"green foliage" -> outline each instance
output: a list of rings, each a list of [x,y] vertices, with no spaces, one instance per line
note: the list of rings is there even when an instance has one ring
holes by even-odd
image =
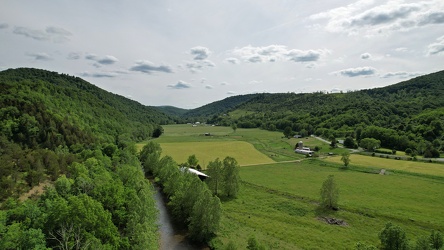
[[[323,182],[320,193],[321,197],[320,204],[323,208],[337,210],[338,208],[339,190],[334,179],[334,175],[329,175],[327,179]]]
[[[415,250],[432,250],[431,245],[429,241],[429,238],[424,236],[420,236],[416,241],[415,248]]]
[[[363,243],[359,242],[355,244],[355,248],[353,249],[358,250],[377,250],[377,248],[375,246],[371,245],[367,245]]]
[[[352,139],[349,135],[344,141],[344,147],[349,148],[356,148],[357,146],[354,141],[353,138]]]
[[[349,167],[348,166],[351,160],[350,159],[350,154],[349,152],[346,152],[342,153],[341,157],[341,161],[343,162],[345,167]]]
[[[139,158],[142,165],[144,169],[145,173],[153,173],[158,166],[162,150],[159,144],[156,143],[152,141],[150,141],[144,146],[139,154]]]
[[[188,158],[187,162],[188,166],[192,168],[196,168],[198,164],[199,161],[198,160],[195,154],[191,155]]]
[[[379,233],[379,238],[381,242],[381,249],[386,250],[404,250],[408,249],[408,241],[405,233],[403,229],[400,227],[391,223],[387,223],[383,230]]]
[[[433,230],[429,238],[429,242],[432,248],[437,250],[442,248],[444,244],[443,236],[442,235],[440,231],[435,231]]]
[[[215,161],[210,161],[207,167],[207,173],[210,177],[206,179],[207,184],[210,190],[217,196],[220,189],[223,184],[223,166],[221,161],[220,161],[218,157]]]
[[[367,149],[369,151],[373,151],[377,148],[380,147],[381,143],[379,140],[372,138],[363,138],[362,140],[361,138],[360,145],[361,147]]]
[[[211,191],[207,189],[204,189],[193,206],[190,218],[189,230],[191,238],[198,241],[203,242],[210,240],[218,229],[221,216],[221,204],[219,198],[216,196],[212,196]]]
[[[166,156],[155,163],[156,167],[152,169],[153,173],[163,187],[163,191],[169,199],[168,205],[171,209],[173,215],[176,221],[187,225],[190,233],[190,238],[199,242],[207,242],[214,237],[218,229],[221,216],[221,206],[219,198],[213,195],[206,185],[195,175],[187,171],[186,167],[178,168],[177,164],[170,156]],[[150,151],[146,145],[139,156],[141,160],[150,156]],[[154,153],[156,153],[157,147],[151,144],[149,148],[155,148]]]
[[[250,250],[265,250],[265,246],[261,245],[257,240],[255,236],[250,236],[252,237],[249,237],[247,244],[247,249]]]
[[[239,166],[235,158],[230,157],[226,157],[223,161],[223,186],[224,192],[227,197],[236,197],[239,190],[240,185]]]
[[[231,127],[233,131],[233,133],[235,133],[237,129],[237,124],[235,123],[231,123]]]
[[[283,131],[284,136],[288,138],[292,136],[293,132],[291,127],[290,126],[286,126],[288,127],[285,127],[284,132]]]

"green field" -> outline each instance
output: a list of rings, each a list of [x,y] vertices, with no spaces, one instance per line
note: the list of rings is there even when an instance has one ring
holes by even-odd
[[[399,160],[387,159],[379,157],[375,157],[356,154],[352,154],[350,157],[351,161],[351,166],[355,165],[358,166],[370,167],[375,168],[391,170],[399,170],[413,173],[417,173],[435,176],[440,176],[444,177],[444,164],[436,164],[414,161]],[[326,159],[326,161],[338,163],[341,163],[341,157],[332,157]]]
[[[321,146],[321,156],[330,152],[338,154],[347,149],[330,149],[329,145],[314,138],[290,139],[282,138],[282,132],[273,132],[256,129],[239,129],[234,133],[231,128],[221,127],[194,127],[182,125],[165,126],[165,134],[155,140],[162,145],[164,154],[170,154],[178,162],[185,162],[188,155],[195,154],[202,164],[217,157],[233,156],[244,166],[239,169],[243,184],[237,199],[229,200],[222,199],[223,213],[220,231],[212,243],[221,248],[231,241],[240,249],[245,249],[249,237],[254,236],[262,244],[274,249],[352,249],[358,241],[378,246],[378,234],[387,222],[391,222],[402,227],[413,245],[419,236],[428,235],[432,229],[444,232],[444,188],[443,165],[394,160],[351,154],[351,167],[347,171],[342,168],[339,157],[323,157],[319,159],[310,159],[293,152],[294,144],[302,140],[306,146]],[[339,211],[321,211],[318,202],[321,185],[328,175],[334,175],[340,190]],[[328,224],[322,219],[326,217],[344,220],[346,224],[341,226]],[[389,175],[373,174],[380,168],[388,169]],[[272,161],[268,164],[263,164],[265,160]],[[209,132],[213,136],[203,136]],[[236,149],[229,152],[230,147]]]
[[[191,142],[169,143],[160,143],[162,150],[162,155],[171,155],[175,161],[179,163],[183,163],[187,161],[189,155],[195,154],[202,168],[205,168],[208,163],[218,158],[222,161],[227,155],[235,158],[241,166],[246,165],[259,164],[274,163],[274,161],[270,158],[256,150],[252,144],[242,141],[220,141],[218,142]]]

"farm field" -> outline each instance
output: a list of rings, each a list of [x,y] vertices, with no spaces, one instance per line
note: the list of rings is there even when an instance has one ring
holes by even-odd
[[[375,157],[356,154],[352,154],[350,157],[351,161],[350,165],[351,167],[354,165],[374,168],[383,169],[381,168],[394,171],[399,170],[413,173],[417,173],[444,177],[444,164],[436,164],[414,161],[397,160],[381,158],[382,157]],[[342,163],[340,155],[335,157],[331,157],[326,159],[326,161],[337,163]]]
[[[219,239],[226,244],[231,240],[242,249],[246,247],[247,238],[253,235],[261,242],[274,248],[281,249],[352,249],[357,242],[362,242],[378,246],[378,234],[387,222],[391,222],[402,227],[413,243],[419,235],[428,235],[431,229],[444,231],[444,219],[442,215],[444,182],[415,176],[397,175],[383,175],[341,170],[337,165],[329,165],[317,160],[309,160],[299,163],[290,163],[243,167],[240,172],[244,185],[237,199],[223,203],[224,218]],[[326,213],[319,210],[317,204],[321,185],[328,175],[334,175],[340,190],[339,211]],[[346,221],[347,226],[330,225],[322,221],[323,217],[336,218]]]
[[[282,138],[282,132],[273,132],[256,129],[237,129],[235,133],[231,128],[182,125],[170,125],[164,127],[166,133],[156,140],[163,149],[163,155],[171,155],[178,163],[185,162],[189,155],[196,154],[202,167],[217,157],[231,156],[237,159],[241,166],[240,171],[242,182],[240,193],[236,199],[226,200],[222,197],[223,212],[219,232],[212,242],[216,249],[223,249],[230,241],[240,249],[245,249],[249,238],[253,236],[262,244],[273,249],[353,249],[357,242],[379,246],[378,234],[388,221],[398,225],[406,232],[412,246],[419,236],[428,236],[432,230],[444,231],[444,217],[442,211],[444,204],[444,182],[443,165],[438,164],[403,161],[351,154],[351,168],[344,170],[340,161],[340,156],[324,157],[331,152],[338,155],[346,149],[330,149],[329,145],[314,138]],[[322,211],[318,204],[322,183],[329,175],[333,174],[340,191],[338,211]],[[321,146],[320,154],[321,158],[313,159],[294,153],[293,148],[298,141],[302,141],[307,147]],[[345,221],[344,225],[331,225],[325,222],[325,218],[335,218]],[[388,170],[388,175],[373,174],[383,168]],[[208,132],[212,136],[204,136]]]
[[[181,163],[185,163],[190,155],[195,154],[202,168],[205,169],[207,164],[211,161],[213,161],[218,157],[221,161],[227,156],[234,157],[240,165],[263,164],[270,163],[274,163],[275,161],[256,150],[252,144],[244,141],[218,141],[214,142],[191,142],[169,143],[160,143],[162,150],[162,156],[168,155],[173,157],[176,162]]]

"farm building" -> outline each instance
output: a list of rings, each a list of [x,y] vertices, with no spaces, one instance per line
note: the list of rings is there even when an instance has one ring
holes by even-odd
[[[196,175],[200,178],[198,179],[204,180],[209,177],[209,176],[199,171],[192,168],[185,167],[181,167],[180,170],[183,172],[188,171],[188,172]]]
[[[305,147],[303,146],[303,142],[301,141],[297,143],[295,148],[295,152],[298,153],[311,156],[314,152],[315,151],[312,151],[309,147]]]

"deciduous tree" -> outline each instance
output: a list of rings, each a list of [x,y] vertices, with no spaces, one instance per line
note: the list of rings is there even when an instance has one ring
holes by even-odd
[[[225,195],[229,197],[236,197],[239,190],[240,183],[240,179],[238,167],[239,167],[237,162],[235,158],[230,157],[226,157],[223,161],[223,175],[224,173],[223,182],[223,186]]]
[[[338,208],[339,190],[334,179],[334,175],[329,175],[327,179],[323,182],[322,187],[320,193],[321,197],[321,201],[320,202],[322,207],[329,209],[337,210]]]

